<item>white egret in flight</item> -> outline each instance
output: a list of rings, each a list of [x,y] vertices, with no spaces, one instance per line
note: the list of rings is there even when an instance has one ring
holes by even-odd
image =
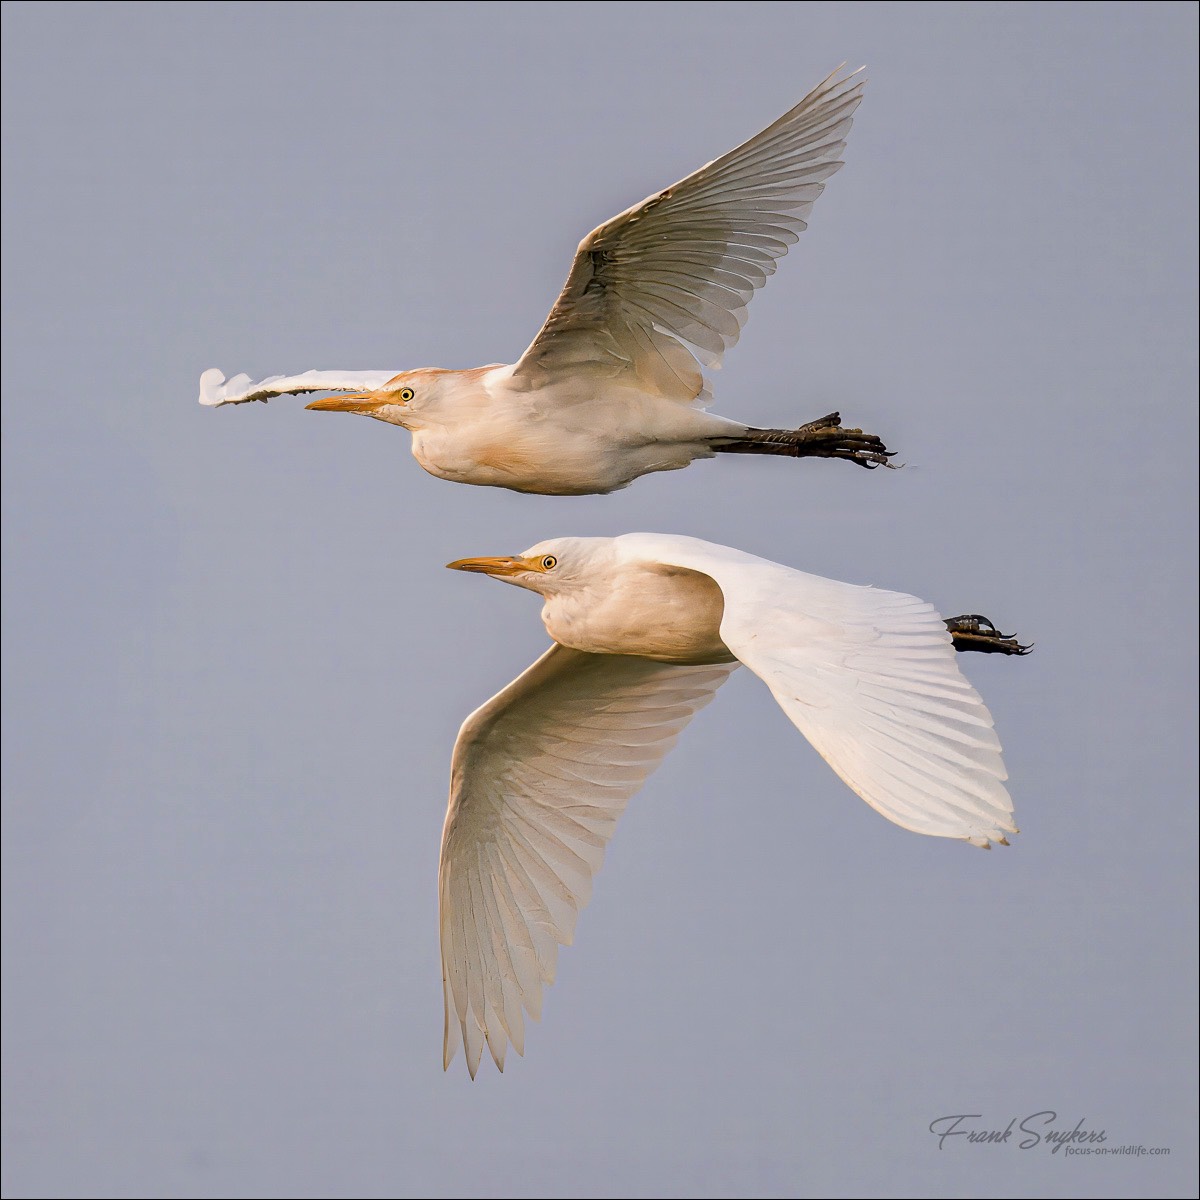
[[[704,411],[711,397],[702,369],[715,369],[739,337],[749,302],[807,225],[807,216],[829,177],[836,172],[864,81],[838,70],[780,119],[740,146],[598,227],[581,242],[566,284],[537,336],[516,363],[467,369],[358,372],[315,371],[252,382],[245,374],[228,381],[214,368],[201,376],[200,403],[215,406],[297,393],[350,391],[308,404],[311,409],[362,414],[411,431],[413,455],[427,472],[452,481],[544,494],[610,493],[646,473],[683,468],[694,460],[728,452],[845,459],[868,468],[887,464],[889,454],[878,437],[841,426],[838,412],[789,430],[754,427]]]
[[[448,1066],[461,1039],[473,1077],[485,1042],[502,1070],[508,1042],[523,1054],[525,1012],[539,1018],[543,986],[554,980],[558,944],[568,944],[619,816],[694,714],[741,663],[765,681],[786,714],[848,786],[884,816],[911,831],[989,846],[1016,832],[1000,749],[988,709],[956,666],[956,648],[1022,654],[1028,650],[976,614],[947,621],[914,596],[828,580],[694,538],[641,533],[612,538],[564,538],[544,542],[515,557],[469,558],[448,564],[452,569],[480,572],[544,596],[543,621],[554,643],[531,667],[465,720],[453,751],[450,795],[441,848],[439,894],[445,1009],[444,1063]]]

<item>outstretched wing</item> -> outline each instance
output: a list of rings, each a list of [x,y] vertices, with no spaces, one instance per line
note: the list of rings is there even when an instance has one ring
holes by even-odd
[[[636,533],[617,539],[624,558],[673,564],[709,574],[725,596],[721,636],[728,649],[765,681],[787,715],[849,787],[889,820],[918,833],[963,839],[984,847],[1016,832],[999,743],[990,713],[958,668],[950,634],[932,606],[910,595],[832,581],[691,538]]]
[[[254,383],[247,374],[239,374],[227,381],[219,369],[211,368],[201,373],[199,403],[206,406],[217,406],[267,400],[282,395],[297,395],[315,392],[353,392],[378,390],[400,371],[323,371],[313,370],[290,376],[272,376]]]
[[[514,377],[541,383],[547,375],[588,364],[645,391],[689,404],[705,391],[701,366],[717,368],[725,351],[738,340],[752,294],[763,285],[807,224],[806,218],[827,179],[842,166],[840,158],[865,81],[837,70],[779,120],[745,143],[594,230],[579,246],[570,275],[543,327],[514,369]]]
[[[555,644],[532,666],[465,721],[453,751],[450,799],[441,846],[439,896],[445,1013],[444,1065],[449,1066],[461,1037],[471,1077],[475,1076],[485,1039],[501,1070],[509,1040],[523,1054],[524,1011],[539,1019],[543,986],[554,981],[558,944],[570,944],[578,911],[585,905],[617,820],[631,797],[661,761],[693,714],[709,701],[737,664],[676,666],[633,657],[587,654]]]

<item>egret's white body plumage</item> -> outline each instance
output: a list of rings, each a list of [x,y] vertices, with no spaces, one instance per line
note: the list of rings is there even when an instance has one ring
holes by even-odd
[[[414,455],[426,470],[444,479],[543,494],[606,493],[646,473],[681,468],[754,431],[750,426],[705,412],[710,393],[702,370],[717,368],[745,322],[748,303],[807,225],[806,217],[834,171],[862,94],[863,80],[835,72],[789,112],[749,141],[595,229],[579,246],[567,283],[539,333],[517,363],[455,371],[430,368],[401,372],[310,372],[253,382],[243,374],[227,382],[218,369],[202,375],[200,403],[215,406],[317,391],[355,393],[317,401],[309,407],[358,413],[412,430]]]
[[[509,1041],[523,1054],[523,1012],[539,1017],[542,988],[553,981],[558,944],[568,944],[619,815],[685,726],[741,662],[764,680],[785,712],[846,784],[885,817],[907,829],[987,846],[1016,831],[997,737],[987,708],[960,671],[945,622],[931,606],[913,596],[829,580],[690,537],[632,534],[614,538],[565,538],[544,542],[515,558],[462,560],[450,566],[489,574],[543,595],[543,621],[555,643],[540,659],[466,720],[456,741],[439,876],[446,1025],[444,1055],[447,1066],[461,1041],[474,1077],[485,1041],[501,1069]]]

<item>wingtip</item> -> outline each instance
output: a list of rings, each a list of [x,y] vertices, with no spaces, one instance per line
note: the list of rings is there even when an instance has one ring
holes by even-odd
[[[827,76],[823,83],[835,82],[839,84],[844,84],[866,72],[868,66],[864,63],[855,69],[844,74],[848,65],[848,60],[843,60],[834,71]],[[858,81],[860,84],[866,82],[866,75]]]
[[[252,383],[249,375],[240,373],[228,379],[220,369],[210,367],[200,376],[200,387],[199,404],[214,407],[230,403],[239,403],[248,398],[246,394]]]
[[[219,406],[223,401],[223,386],[226,381],[226,376],[222,371],[216,368],[208,368],[201,374],[199,382],[199,392],[198,403],[204,406]]]
[[[994,845],[1010,846],[1011,844],[1006,836],[1000,832],[987,836],[972,836],[962,839],[971,845],[984,850],[991,850]],[[1020,831],[1014,828],[1011,830],[1014,834]]]

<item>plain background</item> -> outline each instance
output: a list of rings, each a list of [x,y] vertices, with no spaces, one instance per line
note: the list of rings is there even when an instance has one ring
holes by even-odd
[[[5,1196],[1194,1196],[1195,969],[1196,6],[1188,4],[4,4],[5,856]],[[533,597],[440,567],[460,555],[516,552],[546,536],[643,530],[690,533],[823,574],[915,592],[947,612],[980,611],[1038,645],[1030,659],[966,659],[1004,741],[1021,836],[992,854],[894,828],[841,786],[747,671],[730,683],[628,810],[525,1057],[470,1083],[460,1057],[443,1076],[435,877],[450,750],[462,717],[531,661],[545,643]],[[838,463],[720,458],[595,499],[546,499],[451,485],[422,473],[401,430],[304,410],[297,400],[209,411],[195,404],[199,372],[474,365],[515,359],[537,329],[586,230],[765,126],[844,58],[871,70],[845,161],[716,380],[716,411],[767,425],[793,425],[836,407],[901,451],[904,471],[868,474]],[[988,1129],[1042,1111],[1171,1156],[1116,1159],[935,1142],[928,1123],[961,1112]]]

